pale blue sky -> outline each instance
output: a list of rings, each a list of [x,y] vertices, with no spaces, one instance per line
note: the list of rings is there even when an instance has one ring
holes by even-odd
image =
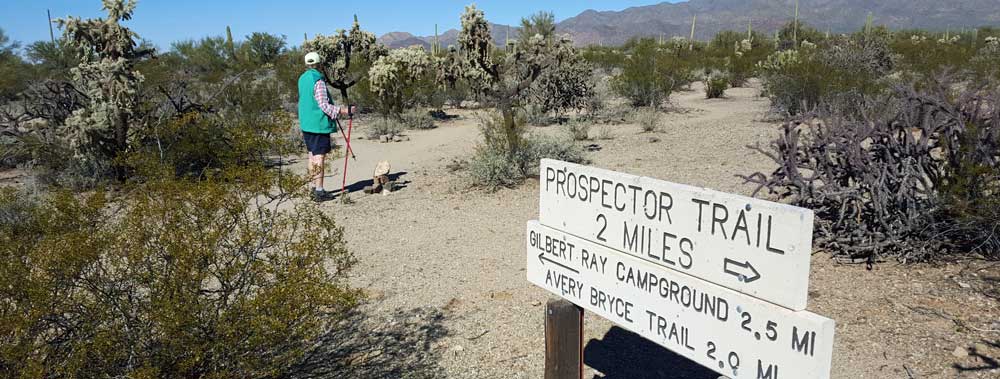
[[[362,27],[379,35],[392,31],[405,31],[420,35],[432,35],[437,22],[440,32],[460,26],[459,17],[464,7],[474,1],[431,0],[397,1],[316,1],[293,0],[273,1],[252,0],[236,1],[198,0],[140,0],[134,18],[128,25],[146,39],[151,40],[161,48],[167,48],[172,41],[224,35],[226,25],[231,26],[237,39],[256,31],[287,35],[290,42],[300,42],[305,31],[311,36],[317,33],[328,34],[339,28],[349,28],[354,14],[358,14]],[[45,9],[50,9],[53,18],[66,16],[97,17],[103,15],[100,0],[0,0],[2,7],[0,14],[0,27],[14,40],[26,43],[49,38]],[[628,7],[659,3],[663,0],[589,0],[569,1],[496,0],[492,1],[475,1],[493,23],[516,24],[522,17],[538,11],[553,11],[559,20],[574,16],[586,9],[607,10],[620,10]]]

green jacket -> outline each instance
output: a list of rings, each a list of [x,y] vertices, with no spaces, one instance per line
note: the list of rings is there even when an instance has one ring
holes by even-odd
[[[308,69],[299,77],[298,82],[299,101],[298,102],[298,116],[301,130],[307,132],[321,134],[329,134],[336,131],[336,125],[334,121],[323,112],[316,100],[314,94],[314,87],[316,82],[323,79],[322,74],[315,69]],[[331,99],[328,93],[326,98]]]

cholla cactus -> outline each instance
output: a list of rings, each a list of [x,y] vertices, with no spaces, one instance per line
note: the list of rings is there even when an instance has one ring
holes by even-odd
[[[372,90],[383,100],[383,108],[384,112],[399,114],[406,105],[403,92],[414,85],[428,70],[432,63],[432,57],[425,52],[421,46],[413,46],[408,48],[392,50],[386,55],[378,58],[369,69],[369,78]]]
[[[383,94],[392,90],[393,85],[414,79],[430,67],[431,57],[419,46],[412,46],[407,48],[393,50],[387,55],[378,58],[369,70],[369,78],[372,88],[376,93]]]
[[[150,52],[137,50],[135,41],[138,37],[134,32],[119,23],[131,18],[136,5],[135,0],[103,0],[103,7],[107,14],[105,19],[82,19],[75,17],[55,20],[64,31],[64,37],[78,50],[80,64],[71,70],[75,84],[88,98],[86,106],[76,111],[66,122],[66,127],[61,130],[62,137],[66,139],[78,159],[90,160],[114,158],[127,148],[129,129],[137,119],[139,85],[143,82],[143,76],[134,69],[135,63]]]
[[[734,50],[737,57],[742,57],[746,53],[752,51],[752,43],[750,39],[743,39],[735,44]]]
[[[997,70],[996,62],[1000,60],[1000,38],[996,37],[987,37],[985,40],[985,46],[980,49],[972,59],[973,65],[983,67],[992,70]]]
[[[759,68],[766,72],[781,72],[786,67],[800,62],[799,54],[797,50],[785,50],[776,52],[770,55],[763,61],[757,64]]]
[[[530,100],[541,106],[546,112],[582,106],[584,99],[592,94],[593,87],[590,83],[590,70],[568,39],[553,35],[545,36],[538,34],[517,40],[511,52],[500,57],[493,53],[495,48],[488,23],[482,11],[473,6],[467,6],[461,20],[463,26],[458,37],[459,51],[454,62],[461,66],[459,70],[451,70],[452,74],[459,71],[463,78],[476,90],[497,103],[498,108],[509,109],[521,106],[523,102]]]
[[[457,39],[460,62],[463,68],[461,71],[463,76],[477,92],[484,92],[496,85],[499,80],[499,65],[494,61],[492,52],[494,48],[489,24],[486,20],[483,12],[475,7],[475,4],[466,7],[461,19],[461,30]]]
[[[387,54],[387,49],[378,43],[374,34],[361,29],[356,16],[350,31],[338,30],[334,35],[326,36],[318,34],[312,39],[306,41],[303,45],[304,50],[317,52],[322,58],[321,69],[330,81],[330,85],[340,91],[342,96],[346,97],[348,88],[352,87],[367,72],[351,71],[351,60],[363,59],[368,62],[374,62]]]
[[[956,36],[947,37],[938,39],[936,43],[943,44],[953,44],[957,43],[960,39],[960,37],[956,35]]]

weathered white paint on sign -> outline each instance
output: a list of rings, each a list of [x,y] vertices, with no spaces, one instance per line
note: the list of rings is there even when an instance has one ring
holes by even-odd
[[[721,374],[737,379],[829,378],[834,334],[834,321],[806,311],[795,311],[741,294],[734,291],[608,248],[542,225],[537,221],[528,221],[527,226],[527,278],[531,282],[648,339]]]
[[[540,170],[540,223],[631,255],[650,263],[697,277],[742,293],[796,310],[806,308],[814,212],[801,208],[722,192],[559,161],[543,159]]]

